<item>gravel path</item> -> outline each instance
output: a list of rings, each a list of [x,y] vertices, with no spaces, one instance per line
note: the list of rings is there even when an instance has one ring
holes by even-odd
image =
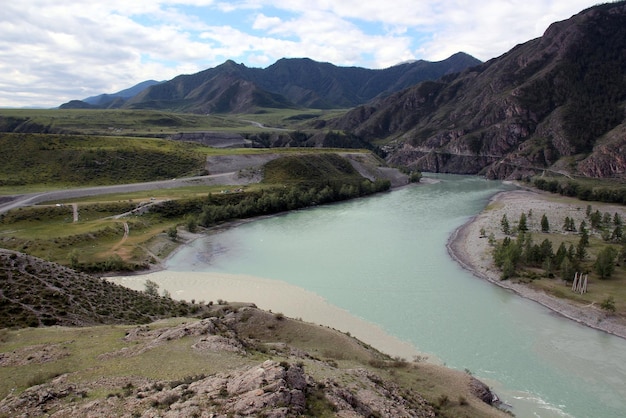
[[[226,172],[218,174],[159,181],[128,184],[59,190],[47,192],[9,196],[5,196],[0,204],[0,214],[15,208],[37,204],[45,202],[52,202],[71,199],[80,197],[119,193],[176,188],[194,185],[242,185],[250,183],[254,179],[240,176],[238,172]]]

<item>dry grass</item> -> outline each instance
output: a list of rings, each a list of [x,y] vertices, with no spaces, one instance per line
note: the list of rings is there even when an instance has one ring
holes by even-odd
[[[161,345],[151,346],[151,339],[126,341],[123,337],[134,327],[121,325],[74,328],[58,327],[4,331],[0,346],[0,353],[26,353],[28,349],[56,346],[63,354],[44,362],[29,362],[28,356],[22,356],[23,364],[0,368],[0,399],[10,392],[19,393],[34,384],[52,384],[52,379],[62,375],[64,382],[92,388],[85,395],[86,400],[103,398],[113,393],[122,396],[124,391],[119,382],[126,377],[153,385],[168,386],[168,382],[185,379],[190,376],[215,374],[258,363],[270,358],[287,363],[299,362],[317,382],[330,379],[343,385],[358,383],[352,372],[356,369],[368,369],[383,382],[393,382],[401,387],[401,393],[409,400],[422,396],[444,417],[503,416],[503,414],[478,400],[469,391],[469,375],[430,364],[414,364],[390,358],[347,335],[334,330],[254,309],[220,305],[213,308],[217,317],[233,311],[237,319],[228,326],[236,338],[246,342],[246,355],[223,351],[198,351],[190,348],[200,337],[186,336],[166,341]],[[155,331],[193,323],[194,319],[174,318],[149,324],[147,329]]]

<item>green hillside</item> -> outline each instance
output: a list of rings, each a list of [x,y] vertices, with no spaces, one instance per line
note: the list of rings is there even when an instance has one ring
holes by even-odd
[[[209,150],[205,147],[195,144],[157,139],[76,135],[40,134],[0,134],[0,187],[61,185],[67,186],[103,185],[151,181],[181,176],[203,174],[205,158]]]

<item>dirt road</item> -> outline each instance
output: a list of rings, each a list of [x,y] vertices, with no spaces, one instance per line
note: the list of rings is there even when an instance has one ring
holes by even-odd
[[[262,168],[267,162],[285,155],[280,153],[260,153],[258,154],[241,154],[208,156],[206,163],[206,167],[210,175],[139,183],[57,190],[48,192],[25,194],[9,196],[0,196],[0,213],[21,207],[47,202],[51,203],[88,196],[176,188],[188,186],[215,185],[233,186],[257,183],[262,180]],[[381,166],[380,162],[372,154],[355,151],[338,153],[343,157],[347,158],[355,168],[362,176],[371,180],[382,178],[390,180],[393,188],[407,184],[407,176],[392,168]]]
[[[118,193],[135,192],[139,191],[175,188],[193,185],[241,185],[249,183],[250,180],[239,176],[237,172],[223,173],[212,175],[150,182],[105,186],[58,190],[48,192],[17,195],[9,196],[5,196],[0,204],[0,213],[1,213],[20,207],[33,205],[45,202],[52,202],[88,196]]]

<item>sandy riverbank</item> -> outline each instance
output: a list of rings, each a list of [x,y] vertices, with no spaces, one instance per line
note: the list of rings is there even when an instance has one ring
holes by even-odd
[[[462,266],[476,276],[502,287],[513,291],[521,296],[532,300],[567,318],[626,339],[626,321],[622,318],[608,315],[596,305],[580,305],[575,302],[555,297],[513,280],[500,281],[500,273],[492,263],[491,248],[487,238],[480,235],[483,228],[487,237],[492,232],[497,240],[503,238],[500,228],[501,217],[506,213],[511,225],[520,218],[521,212],[536,214],[529,221],[531,231],[539,230],[539,221],[544,212],[548,217],[551,225],[555,228],[559,228],[563,225],[565,217],[574,218],[577,226],[585,218],[586,204],[579,201],[528,190],[516,190],[497,194],[491,200],[487,208],[453,233],[448,242],[448,252]],[[618,206],[602,205],[601,211],[618,212],[624,217],[626,211],[624,207]]]
[[[380,327],[357,317],[342,309],[330,304],[317,294],[281,281],[241,275],[199,272],[176,272],[163,270],[141,275],[106,277],[109,281],[136,290],[144,290],[146,280],[151,280],[158,284],[160,291],[166,290],[176,299],[215,302],[219,299],[235,302],[252,302],[259,308],[335,329],[348,333],[386,354],[412,360],[417,356],[423,356],[414,346],[387,333]],[[438,363],[437,359],[429,358],[431,362]]]

